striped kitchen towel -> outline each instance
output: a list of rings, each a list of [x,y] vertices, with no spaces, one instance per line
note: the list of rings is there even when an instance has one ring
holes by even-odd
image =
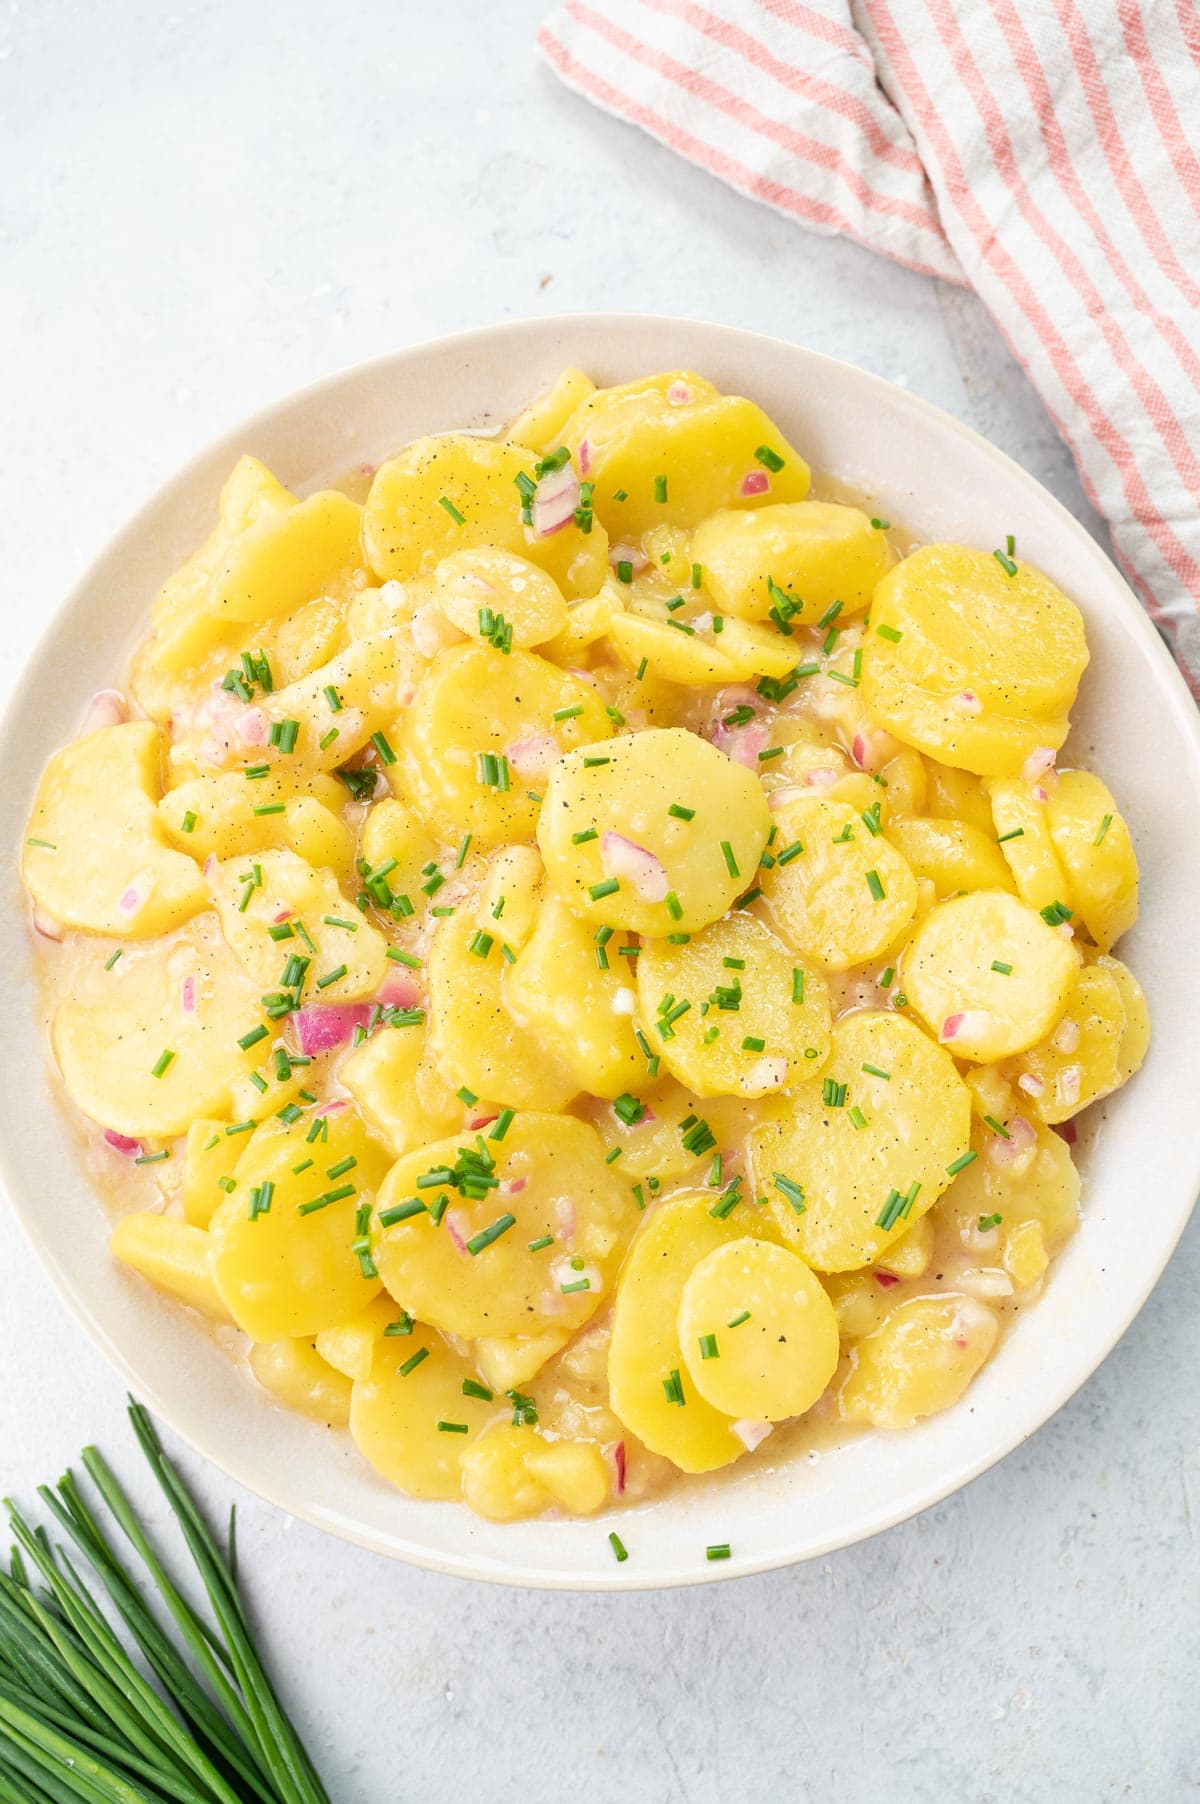
[[[567,0],[540,30],[539,49],[568,84],[730,183],[821,233],[846,233],[916,269],[976,288],[1074,453],[1085,490],[1107,521],[1122,566],[1200,698],[1200,15],[1193,0]]]

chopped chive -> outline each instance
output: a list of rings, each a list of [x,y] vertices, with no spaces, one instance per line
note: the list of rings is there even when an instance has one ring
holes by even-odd
[[[398,1368],[399,1375],[407,1377],[429,1356],[429,1350],[426,1346],[418,1349],[415,1353]]]
[[[980,1232],[987,1232],[1001,1224],[1003,1218],[1001,1213],[996,1212],[989,1215],[982,1215],[978,1217],[977,1227]]]
[[[340,734],[340,730],[336,727],[332,727],[319,739],[319,748],[323,750],[327,749]]]
[[[702,1360],[714,1359],[720,1357],[716,1336],[710,1333],[699,1336],[699,1345]]]
[[[978,1153],[974,1150],[970,1150],[945,1167],[947,1175],[955,1176],[978,1158]]]
[[[1057,926],[1072,920],[1073,910],[1060,901],[1056,900],[1039,911],[1043,919],[1051,926]]]
[[[633,566],[631,561],[621,559],[616,565],[616,573],[619,581],[627,585],[632,583],[633,575]]]
[[[805,995],[805,971],[800,968],[793,968],[792,977],[792,1003],[797,1004],[803,1004]]]
[[[359,923],[331,915],[327,915],[323,917],[324,924],[348,931],[357,932]]]
[[[886,893],[882,882],[876,870],[872,869],[866,873],[866,880],[868,888],[874,900],[878,901],[884,899]]]
[[[999,549],[995,549],[993,555],[1009,577],[1015,577],[1017,573],[1017,566],[1012,557]]]
[[[163,1149],[151,1154],[142,1154],[134,1158],[134,1164],[139,1166],[164,1161],[170,1157],[169,1149]]]
[[[591,842],[599,837],[598,828],[592,827],[572,834],[572,844],[577,845]]]
[[[516,1219],[512,1214],[506,1213],[500,1217],[487,1228],[468,1239],[466,1243],[468,1252],[475,1256],[482,1252],[515,1225]]]
[[[438,497],[438,503],[447,513],[456,524],[463,524],[466,518],[451,501],[448,496],[444,495]]]
[[[668,498],[668,479],[666,475],[659,475],[654,478],[654,498],[657,503],[665,503]]]
[[[493,1401],[494,1393],[491,1389],[472,1378],[468,1377],[462,1381],[461,1389],[463,1396],[487,1402]]]
[[[1113,817],[1112,813],[1106,813],[1103,817],[1098,831],[1093,841],[1093,847],[1101,846],[1112,823]]]
[[[711,1544],[706,1547],[706,1560],[711,1561],[719,1561],[731,1558],[731,1546],[727,1544]]]
[[[1012,974],[1013,967],[1012,964],[1004,961],[994,960],[991,964],[991,970],[999,974],[1008,975]]]
[[[784,1174],[776,1171],[771,1175],[774,1188],[780,1192],[796,1214],[806,1213],[805,1192],[801,1185]]]
[[[879,624],[876,629],[877,635],[893,643],[899,643],[903,636],[901,631],[887,624]]]
[[[1019,827],[997,837],[996,844],[1002,844],[1013,839],[1024,836],[1024,831],[1023,827]]]
[[[567,1283],[563,1283],[560,1287],[561,1294],[566,1295],[578,1292],[590,1290],[590,1279],[585,1276],[577,1280]]]
[[[386,1228],[426,1212],[426,1204],[418,1197],[413,1197],[378,1213],[378,1222],[381,1227]]]
[[[323,989],[347,975],[347,966],[343,963],[317,979],[317,989]]]
[[[248,1050],[268,1036],[268,1030],[265,1025],[260,1024],[238,1039],[238,1045],[243,1050]]]
[[[376,731],[371,736],[371,740],[385,766],[390,766],[396,762],[396,756],[385,735],[382,731]]]
[[[781,456],[768,445],[764,444],[756,448],[754,454],[755,459],[771,472],[777,473],[784,467],[785,461]]]
[[[743,1324],[750,1319],[750,1311],[744,1310],[727,1322],[727,1328],[732,1329]]]
[[[482,931],[477,931],[468,946],[469,952],[480,958],[486,959],[490,953],[494,944],[494,936]]]
[[[804,849],[803,843],[799,840],[795,840],[777,854],[776,862],[779,867],[785,866],[803,853]]]
[[[466,1434],[470,1432],[468,1424],[438,1418],[436,1425],[438,1432],[458,1434]]]
[[[104,967],[105,971],[111,971],[122,956],[124,948],[119,948],[111,954],[109,958],[105,961]]]
[[[628,1552],[619,1535],[614,1531],[609,1531],[608,1540],[617,1562],[621,1563],[628,1559]]]
[[[507,1134],[515,1117],[515,1111],[510,1108],[503,1108],[500,1113],[488,1136],[489,1140],[498,1142],[503,1141]]]
[[[679,1406],[685,1406],[686,1399],[679,1369],[673,1369],[663,1381],[663,1389],[668,1401]]]
[[[554,1238],[553,1234],[545,1234],[540,1237],[527,1243],[527,1251],[532,1252],[540,1251],[553,1244]]]
[[[620,890],[620,881],[616,878],[610,878],[589,887],[588,892],[590,898],[594,901],[598,901],[616,893]]]
[[[741,874],[730,842],[723,839],[720,843],[720,848],[727,870],[731,876],[737,877]]]
[[[176,1054],[173,1050],[168,1049],[163,1051],[151,1069],[152,1076],[161,1079],[175,1058]]]
[[[886,1081],[890,1081],[891,1074],[879,1067],[868,1063],[863,1063],[860,1068],[864,1072],[870,1075],[877,1077]]]
[[[745,1036],[742,1042],[742,1050],[760,1053],[765,1050],[765,1040],[756,1036]]]
[[[667,808],[668,815],[689,823],[695,816],[695,810],[687,808],[674,802]]]
[[[861,1130],[867,1127],[867,1119],[858,1105],[854,1105],[848,1111],[848,1118],[855,1130]]]
[[[1011,1135],[1009,1130],[992,1115],[988,1114],[983,1117],[985,1124],[991,1128],[999,1135],[1006,1140],[1011,1140]]]
[[[610,757],[606,755],[600,756],[584,757],[583,762],[584,768],[596,768],[608,765],[611,761]]]
[[[584,710],[584,703],[580,701],[569,706],[553,711],[552,720],[558,722],[569,720],[582,714]]]

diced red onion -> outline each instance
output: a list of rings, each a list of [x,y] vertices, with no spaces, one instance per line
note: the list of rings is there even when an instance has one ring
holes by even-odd
[[[467,1238],[459,1224],[459,1211],[449,1210],[443,1217],[443,1224],[452,1243],[460,1254],[467,1255]]]
[[[469,1131],[478,1131],[498,1120],[498,1111],[493,1111],[489,1113],[473,1115],[467,1123]]]
[[[144,904],[148,893],[148,887],[144,879],[139,878],[127,887],[118,900],[118,911],[128,917],[135,915]]]
[[[39,935],[52,941],[61,942],[64,937],[64,926],[39,904],[34,906],[32,913],[33,926]]]
[[[261,708],[252,708],[244,711],[234,723],[236,733],[244,745],[260,746],[266,743],[269,732],[267,717]]]
[[[979,716],[983,710],[983,702],[974,691],[964,690],[952,698],[951,706],[957,711],[968,716]]]
[[[1008,1166],[1020,1159],[1036,1145],[1036,1131],[1027,1119],[1021,1116],[1015,1116],[1006,1123],[1009,1138],[994,1133],[988,1145],[989,1158],[997,1165]]]
[[[585,438],[581,443],[579,448],[578,457],[580,471],[586,476],[591,469],[591,451],[590,442]]]
[[[579,504],[580,488],[579,479],[569,461],[559,469],[544,476],[538,483],[531,502],[531,517],[535,532],[541,537],[552,536],[571,521]]]
[[[900,748],[894,737],[882,729],[861,725],[855,731],[852,743],[852,755],[859,768],[873,774],[882,770],[883,766],[896,756]]]
[[[750,1089],[763,1091],[777,1089],[785,1083],[787,1075],[787,1058],[782,1056],[759,1058],[746,1074],[746,1082]]]
[[[547,774],[563,756],[562,748],[553,734],[547,732],[527,737],[511,744],[505,752],[510,765],[521,777],[531,778]]]
[[[1077,1050],[1081,1039],[1081,1030],[1079,1022],[1071,1016],[1066,1016],[1061,1020],[1051,1036],[1050,1043],[1055,1050],[1068,1055]]]
[[[528,1185],[528,1177],[521,1176],[503,1181],[500,1186],[500,1193],[507,1196],[520,1194]],[[473,1122],[472,1127],[476,1126]]]
[[[565,1245],[570,1248],[574,1242],[576,1231],[576,1207],[572,1198],[561,1196],[556,1199],[555,1207],[559,1233]]]
[[[627,1463],[625,1442],[621,1440],[614,1443],[608,1443],[602,1449],[603,1456],[611,1463],[614,1474],[614,1493],[619,1496],[625,1491]]]
[[[342,1044],[351,1037],[356,1027],[361,1026],[365,1028],[370,1016],[370,1006],[364,1003],[339,1005],[313,1003],[300,1010],[292,1017],[301,1053],[310,1056],[316,1056]]]
[[[314,1116],[320,1118],[340,1112],[349,1106],[347,1097],[330,1098],[313,1111]]]
[[[1043,803],[1048,802],[1049,797],[1047,789],[1039,784],[1033,785],[1032,794],[1034,800]]]
[[[751,1418],[733,1420],[730,1425],[732,1431],[748,1451],[754,1451],[773,1431],[774,1424]]]
[[[965,1043],[976,1042],[990,1031],[993,1020],[989,1012],[981,1010],[967,1010],[950,1015],[943,1021],[938,1038],[944,1043],[961,1041]]]
[[[181,989],[181,1011],[186,1016],[195,1015],[197,1011],[195,979],[194,975],[189,975],[183,981]]]
[[[766,749],[769,737],[768,727],[757,722],[738,727],[719,726],[712,735],[712,745],[743,767],[756,771],[759,767],[759,753]]]
[[[92,698],[85,713],[80,729],[80,737],[108,727],[125,723],[129,717],[128,707],[124,696],[118,691],[109,689],[97,692]]]
[[[1078,1133],[1077,1124],[1073,1119],[1053,1125],[1053,1131],[1069,1145],[1077,1144]]]
[[[1055,767],[1056,753],[1052,747],[1038,747],[1026,759],[1022,767],[1022,776],[1027,781],[1034,782]]]
[[[769,492],[770,486],[770,478],[765,470],[748,472],[742,479],[738,489],[743,498],[762,494]]]
[[[140,1141],[119,1133],[115,1130],[105,1129],[103,1137],[108,1146],[123,1156],[131,1158],[142,1156],[142,1147]]]
[[[874,1273],[876,1283],[884,1288],[890,1288],[899,1284],[900,1280],[898,1276],[890,1272],[878,1270]]]
[[[1043,1094],[1046,1086],[1043,1079],[1031,1073],[1022,1073],[1017,1080],[1017,1087],[1030,1097],[1037,1098]]]
[[[622,563],[627,563],[631,566],[633,574],[637,575],[647,567],[649,560],[643,551],[638,547],[623,541],[610,545],[609,556],[610,566],[615,569]]]
[[[1056,1090],[1057,1100],[1067,1106],[1073,1106],[1079,1102],[1081,1091],[1081,1069],[1077,1064],[1061,1069],[1056,1080]]]
[[[205,857],[202,867],[202,872],[206,878],[211,878],[217,870],[218,862],[215,853],[210,853]],[[286,918],[286,910],[279,918]]]
[[[693,391],[689,384],[678,382],[670,384],[666,392],[666,399],[671,406],[682,406],[690,404],[693,398]]]
[[[844,773],[839,767],[823,766],[808,769],[804,774],[804,782],[806,786],[819,788],[830,787],[841,779]]]
[[[423,998],[423,992],[417,979],[410,971],[393,967],[386,974],[377,992],[377,1001],[385,1007],[393,1007],[404,1010],[420,1006]]]
[[[664,901],[669,891],[669,882],[665,868],[655,855],[619,833],[607,829],[600,837],[600,860],[606,877],[628,880],[639,898],[651,904]]]

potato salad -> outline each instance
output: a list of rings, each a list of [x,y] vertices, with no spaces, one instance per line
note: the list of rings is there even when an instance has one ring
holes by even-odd
[[[898,1432],[958,1402],[1017,1310],[1033,1305],[1078,1217],[1075,1117],[1138,1070],[1150,1033],[1142,990],[1112,948],[1137,916],[1137,867],[1128,827],[1102,779],[1059,755],[1088,654],[1081,612],[999,529],[996,548],[917,543],[822,478],[758,405],[681,371],[603,389],[571,369],[499,437],[435,435],[301,499],[250,455],[229,473],[210,536],[161,588],[123,689],[104,692],[41,778],[22,851],[54,1062],[91,1176],[111,1209],[113,1266],[96,1283],[148,1286],[144,1307],[191,1309],[274,1402],[344,1432],[387,1484],[500,1521],[642,1501],[726,1468],[776,1464],[860,1431]]]

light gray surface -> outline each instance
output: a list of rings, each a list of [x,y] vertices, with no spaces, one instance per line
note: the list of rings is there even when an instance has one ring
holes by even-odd
[[[816,238],[741,199],[563,92],[531,57],[542,0],[403,6],[65,4],[13,0],[0,15],[0,308],[5,537],[0,683],[9,683],[44,616],[105,536],[163,475],[216,431],[289,387],[392,346],[506,315],[610,306],[693,313],[788,336],[900,379],[986,432],[1085,517],[1067,453],[976,301],[840,242]],[[273,1651],[339,1804],[555,1801],[582,1782],[602,1801],[871,1800],[1176,1800],[1200,1790],[1195,1631],[1199,1561],[1187,1485],[1197,1482],[1200,1233],[1194,1225],[1141,1319],[1095,1379],[1036,1439],[973,1487],[904,1528],[807,1569],[688,1593],[610,1598],[514,1594],[391,1567],[240,1498],[242,1555]],[[3,1487],[25,1495],[92,1437],[123,1451],[119,1387],[61,1310],[8,1217],[0,1213],[0,1446]],[[232,1487],[201,1472],[202,1493],[221,1503]]]

